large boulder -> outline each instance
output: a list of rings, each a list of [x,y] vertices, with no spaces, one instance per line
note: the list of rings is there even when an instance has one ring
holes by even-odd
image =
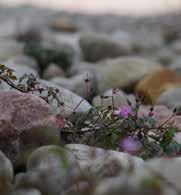
[[[23,163],[25,161],[29,152],[37,147],[42,145],[53,144],[59,144],[58,130],[56,128],[56,120],[51,114],[49,110],[49,105],[45,101],[40,98],[36,96],[15,91],[0,91],[0,103],[1,101],[0,108],[1,112],[0,121],[0,131],[1,139],[0,148],[15,164],[22,159]]]

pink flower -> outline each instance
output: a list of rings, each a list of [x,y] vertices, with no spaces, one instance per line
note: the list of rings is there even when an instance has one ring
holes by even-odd
[[[123,118],[127,118],[131,113],[132,112],[132,108],[129,106],[123,106],[121,107],[120,107],[119,111],[119,115],[125,117]]]
[[[125,151],[130,152],[135,152],[139,150],[140,150],[141,146],[141,143],[137,140],[129,136],[130,137],[127,137],[123,139],[120,141],[120,145]]]

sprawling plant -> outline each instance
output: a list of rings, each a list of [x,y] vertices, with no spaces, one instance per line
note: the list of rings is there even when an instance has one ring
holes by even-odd
[[[91,108],[88,113],[82,115],[74,120],[71,119],[75,117],[65,118],[61,117],[61,113],[57,114],[57,123],[60,129],[61,136],[64,141],[67,142],[85,143],[91,145],[128,152],[142,157],[145,159],[165,155],[169,156],[178,155],[181,153],[181,145],[174,140],[175,133],[179,131],[173,119],[178,113],[178,109],[174,109],[172,115],[161,124],[157,120],[154,113],[154,107],[150,105],[150,109],[147,115],[139,115],[139,109],[142,104],[142,100],[136,100],[136,102],[133,106],[129,100],[127,100],[127,105],[122,106],[116,110],[114,106],[114,95],[117,91],[113,88],[112,106],[105,108],[103,106]],[[43,86],[33,74],[28,75],[26,74],[17,80],[13,70],[4,65],[0,65],[0,81],[4,82],[14,89],[15,89],[24,93],[38,92],[39,96],[48,103],[54,99],[58,102],[58,106],[64,106],[64,104],[59,97],[59,89],[52,87]],[[72,115],[74,115],[77,107],[81,104],[82,100],[76,107],[72,109]],[[90,79],[85,79],[85,82],[87,86]],[[102,100],[107,97],[101,96]],[[48,92],[42,94],[44,91]],[[88,94],[89,90],[87,90]]]

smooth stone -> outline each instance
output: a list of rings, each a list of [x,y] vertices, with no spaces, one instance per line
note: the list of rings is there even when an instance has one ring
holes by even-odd
[[[11,162],[5,155],[5,154],[0,151],[0,194],[8,194],[12,189],[12,185],[14,174],[13,166]]]
[[[17,91],[0,91],[0,101],[3,103],[0,105],[0,109],[2,113],[0,119],[0,132],[2,139],[0,146],[1,150],[9,157],[14,164],[20,164],[25,162],[28,155],[31,151],[39,146],[43,145],[52,144],[59,144],[60,142],[59,137],[59,133],[57,129],[56,123],[56,119],[50,114],[49,105],[45,101],[38,97],[33,95],[27,94],[22,93]]]
[[[95,65],[94,71],[97,75],[98,92],[102,93],[108,89],[113,88],[124,88],[132,86],[146,75],[159,69],[160,69],[161,65],[153,61],[153,62],[141,57],[121,57],[116,59],[108,60],[99,63]]]
[[[56,77],[51,80],[51,82],[52,82],[71,91],[72,91],[77,94],[86,99],[90,99],[89,100],[96,94],[97,90],[96,84],[97,85],[95,77],[94,79],[94,74],[91,72],[86,71],[86,72],[78,74],[72,77],[68,78],[64,78]],[[87,82],[86,80],[87,78]]]
[[[105,150],[100,148],[92,147],[86,145],[80,144],[69,144],[65,145],[65,148],[74,154],[74,155],[78,161],[80,168],[88,178],[96,178],[96,182],[105,178],[114,177],[118,176],[122,172],[123,168],[128,169],[131,165],[131,164],[135,167],[140,166],[143,162],[143,160],[125,153],[111,150]]]
[[[10,195],[42,195],[40,191],[36,189],[31,188],[29,189],[23,188],[25,189],[21,188],[19,189],[17,189],[13,191]]]
[[[110,58],[114,58],[123,55],[127,54],[130,52],[128,48],[123,45],[120,44],[122,43],[118,41],[111,38],[107,35],[103,34],[91,33],[85,33],[80,36],[80,38],[79,43],[82,50],[84,60],[88,61],[89,62],[96,62],[105,59]]]
[[[100,96],[98,96],[94,97],[93,101],[93,105],[96,107],[104,106],[103,107],[103,108],[107,108],[111,106],[112,107],[114,106],[115,109],[117,109],[122,106],[124,105],[128,105],[128,99],[134,108],[135,102],[136,104],[134,95],[128,95],[122,91],[117,89],[115,89],[116,92],[114,93],[114,89],[110,89],[103,93],[102,97]]]
[[[19,55],[15,56],[11,58],[6,61],[5,62],[4,64],[9,67],[13,67],[14,65],[17,66],[15,65],[20,66],[20,65],[22,66],[26,66],[35,70],[36,71],[40,70],[39,69],[38,65],[35,59],[32,58],[28,56],[24,55]]]
[[[181,86],[179,89],[179,87],[177,88],[169,89],[165,91],[165,92],[161,94],[159,98],[158,98],[156,103],[159,104],[164,105],[168,107],[173,110],[173,109],[177,107],[178,109],[181,105]]]
[[[27,171],[28,172],[19,174],[16,178],[16,182],[15,182],[17,187],[33,187],[39,190],[42,194],[47,195],[59,195],[71,185],[75,182],[76,178],[79,177],[80,173],[79,172],[79,168],[76,159],[75,159],[73,154],[66,150],[60,147],[52,145],[48,145],[50,146],[44,146],[39,148],[32,153],[29,157],[27,163]]]
[[[78,114],[82,114],[86,113],[90,110],[91,106],[85,99],[81,97],[69,90],[57,85],[52,82],[44,81],[46,80],[41,80],[41,84],[44,86],[53,87],[59,90],[58,97],[60,101],[61,105],[58,106],[58,102],[54,99],[53,101],[50,101],[49,105],[50,109],[53,114],[62,113],[60,114],[64,117],[68,117],[73,115],[77,113]],[[47,94],[47,92],[42,92],[42,94],[40,95],[46,96]]]
[[[65,77],[65,74],[62,68],[55,64],[50,64],[45,70],[43,74],[43,78],[48,80],[54,77]]]
[[[18,41],[7,39],[9,40],[4,39],[2,40],[0,40],[0,46],[1,44],[0,51],[0,63],[1,63],[6,60],[14,56],[18,55],[23,54],[23,46],[22,44],[17,42]]]

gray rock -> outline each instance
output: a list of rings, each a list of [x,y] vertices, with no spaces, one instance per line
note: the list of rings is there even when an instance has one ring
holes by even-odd
[[[181,40],[177,40],[172,44],[172,48],[175,53],[179,55],[180,53],[181,55]]]
[[[170,89],[166,91],[161,94],[157,101],[157,104],[161,104],[166,106],[172,109],[172,110],[176,107],[180,107],[181,103],[181,88],[177,87],[179,88],[176,88]]]
[[[7,40],[3,39],[5,40],[0,40],[0,46],[1,44],[0,51],[0,63],[1,63],[6,60],[14,56],[19,55],[23,53],[23,45],[13,40],[7,39],[9,40]]]
[[[117,89],[116,89],[114,94],[114,91],[113,93],[114,89],[110,89],[103,93],[103,97],[101,99],[101,96],[96,96],[93,100],[93,104],[95,107],[104,106],[102,107],[106,108],[110,106],[113,106],[114,104],[114,108],[118,108],[117,109],[121,106],[126,105],[128,105],[128,101],[126,100],[130,100],[129,101],[132,105],[133,106],[134,106],[136,102],[135,103],[135,99],[134,95],[128,95],[122,91]]]
[[[128,48],[123,45],[121,45],[121,43],[112,39],[108,36],[103,34],[90,33],[88,34],[84,34],[80,36],[80,41],[79,41],[81,49],[82,49],[83,56],[86,61],[93,62],[99,61],[108,58],[114,58],[123,55],[127,54],[130,52]]]
[[[176,57],[178,58],[175,58],[173,62],[169,67],[170,69],[175,70],[178,75],[181,75],[181,57]]]
[[[143,160],[139,158],[131,156],[131,155],[124,153],[111,150],[104,150],[100,148],[88,147],[90,146],[79,144],[68,144],[64,147],[73,153],[78,161],[80,168],[87,177],[92,179],[96,177],[96,183],[104,178],[115,177],[120,175],[123,169],[123,168],[127,169],[132,165],[135,167],[140,166],[143,162]]]
[[[95,68],[95,72],[97,75],[98,92],[102,93],[108,89],[113,88],[124,88],[129,87],[134,84],[146,75],[160,68],[162,66],[157,63],[153,61],[150,61],[144,58],[138,57],[122,57],[115,59],[111,60],[107,60],[96,64]]]
[[[58,66],[55,64],[50,64],[46,69],[43,74],[43,78],[48,80],[54,77],[60,77],[60,78],[65,76],[65,74],[62,68]]]
[[[72,77],[68,78],[64,78],[56,77],[51,80],[51,81],[60,86],[70,90],[79,95],[87,99],[91,99],[97,91],[97,85],[95,77],[95,75],[91,72],[86,71],[86,72],[78,74]],[[87,82],[86,80],[87,78]]]
[[[42,195],[40,191],[36,189],[32,189],[34,188],[30,189],[32,188],[28,189],[24,188],[25,189],[21,188],[19,189],[17,189],[13,191],[10,195]]]
[[[67,117],[73,114],[74,112],[78,114],[83,113],[87,113],[91,107],[91,105],[83,98],[74,93],[69,90],[57,85],[52,82],[41,80],[41,84],[42,82],[43,86],[47,86],[56,88],[59,90],[58,97],[59,99],[62,104],[58,106],[58,104],[57,100],[53,99],[55,100],[50,101],[49,105],[52,113],[54,114],[59,113],[61,113],[61,115]],[[46,95],[47,92],[43,92],[42,95]]]
[[[60,195],[62,191],[66,189],[69,185],[71,185],[79,173],[78,169],[79,171],[78,165],[72,153],[60,147],[52,145],[48,146],[45,146],[38,149],[33,152],[29,158],[27,162],[27,171],[26,173],[17,175],[16,180],[16,186],[19,187],[33,187],[39,190],[42,194],[47,195]]]
[[[36,71],[40,70],[39,69],[37,62],[35,61],[36,60],[28,56],[24,55],[18,55],[16,56],[15,56],[11,58],[6,61],[5,62],[4,64],[9,67],[13,67],[14,65],[17,66],[15,65],[21,66],[19,65],[26,66],[35,70]]]
[[[0,150],[0,194],[4,194],[3,195],[11,191],[12,187],[12,183],[14,175],[13,167],[11,162]]]

